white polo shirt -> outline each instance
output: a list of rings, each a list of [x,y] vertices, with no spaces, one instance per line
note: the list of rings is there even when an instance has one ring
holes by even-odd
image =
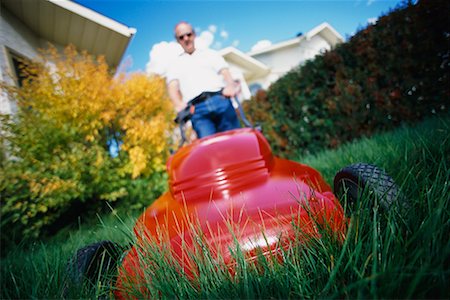
[[[213,92],[221,90],[225,85],[222,77],[219,73],[223,68],[228,68],[228,65],[221,55],[215,51],[210,49],[197,49],[191,54],[183,53],[175,59],[168,69],[166,79],[167,83],[169,83],[173,80],[178,80],[181,94],[185,103],[199,95],[203,92]]]

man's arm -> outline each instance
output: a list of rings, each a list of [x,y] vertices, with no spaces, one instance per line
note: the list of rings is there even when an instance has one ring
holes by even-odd
[[[223,77],[226,84],[225,88],[223,90],[222,94],[227,97],[233,97],[237,94],[237,90],[236,85],[234,81],[228,68],[223,68],[220,72],[220,73]]]
[[[179,89],[179,85],[178,80],[173,80],[168,83],[168,93],[176,111],[177,112],[179,112],[185,108],[185,105],[182,99],[182,96]]]

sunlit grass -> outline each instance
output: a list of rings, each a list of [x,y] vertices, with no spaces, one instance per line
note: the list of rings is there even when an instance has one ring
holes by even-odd
[[[377,165],[385,169],[395,180],[401,188],[409,207],[406,213],[400,214],[395,210],[387,211],[363,201],[363,209],[351,216],[346,239],[339,243],[333,236],[325,234],[319,239],[312,239],[306,244],[292,240],[293,247],[284,250],[280,259],[273,259],[262,256],[258,257],[257,264],[246,261],[238,250],[234,253],[236,262],[234,275],[215,257],[207,255],[193,257],[198,266],[198,272],[193,278],[187,277],[166,250],[152,244],[142,248],[150,261],[143,260],[143,264],[149,264],[154,268],[146,268],[146,295],[140,290],[129,291],[137,297],[197,299],[264,298],[348,298],[448,298],[450,291],[448,284],[450,277],[450,211],[449,207],[450,159],[450,118],[437,118],[423,123],[416,127],[408,127],[346,145],[335,151],[325,151],[315,155],[295,159],[319,170],[331,185],[335,173],[344,166],[361,161]],[[111,291],[100,284],[64,290],[66,263],[76,250],[87,244],[106,239],[125,245],[133,241],[132,229],[136,216],[128,216],[122,219],[115,215],[99,218],[96,226],[80,225],[78,230],[63,231],[50,241],[18,246],[1,259],[1,299],[24,298],[85,298],[112,297]]]

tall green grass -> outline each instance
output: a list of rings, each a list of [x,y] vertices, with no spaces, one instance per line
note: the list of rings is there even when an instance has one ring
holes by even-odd
[[[93,288],[88,285],[67,291],[65,291],[65,283],[68,279],[66,269],[69,258],[79,249],[88,244],[103,240],[112,240],[124,245],[133,241],[132,229],[136,216],[118,217],[114,212],[108,216],[104,216],[78,224],[77,229],[64,229],[49,241],[39,241],[29,244],[21,244],[12,249],[1,258],[1,284],[0,299],[59,299],[65,296],[69,298],[97,298],[96,296],[107,292],[103,287]]]
[[[450,116],[426,121],[416,127],[404,127],[392,132],[361,140],[344,146],[335,151],[325,151],[312,156],[295,158],[300,162],[308,164],[319,170],[331,185],[335,172],[346,165],[361,161],[375,164],[385,169],[396,181],[410,207],[406,212],[400,213],[396,210],[384,211],[377,206],[368,206],[351,216],[347,236],[343,243],[324,233],[321,239],[314,239],[306,245],[293,242],[294,246],[283,253],[281,260],[259,257],[256,265],[244,260],[239,250],[235,254],[237,263],[235,275],[231,274],[208,255],[198,259],[198,273],[194,280],[187,278],[169,255],[161,255],[164,250],[157,247],[146,247],[147,254],[152,257],[151,268],[147,268],[146,295],[155,298],[320,298],[448,298],[450,294],[448,283],[450,279],[450,212],[449,206],[450,160]],[[64,292],[65,270],[67,259],[79,248],[91,242],[107,239],[126,244],[133,241],[132,226],[136,216],[127,216],[124,221],[116,216],[112,215],[99,220],[95,226],[80,225],[78,230],[61,232],[51,241],[19,246],[1,258],[1,298],[61,298]],[[93,298],[112,296],[107,289],[99,284],[70,290],[64,295],[69,298]],[[140,290],[129,291],[138,297],[143,295]]]

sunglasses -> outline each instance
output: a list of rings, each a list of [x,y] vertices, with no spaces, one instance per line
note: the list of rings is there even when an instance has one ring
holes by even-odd
[[[186,37],[190,38],[193,34],[193,32],[189,32],[189,33],[184,34],[177,37],[177,40],[182,40]]]

